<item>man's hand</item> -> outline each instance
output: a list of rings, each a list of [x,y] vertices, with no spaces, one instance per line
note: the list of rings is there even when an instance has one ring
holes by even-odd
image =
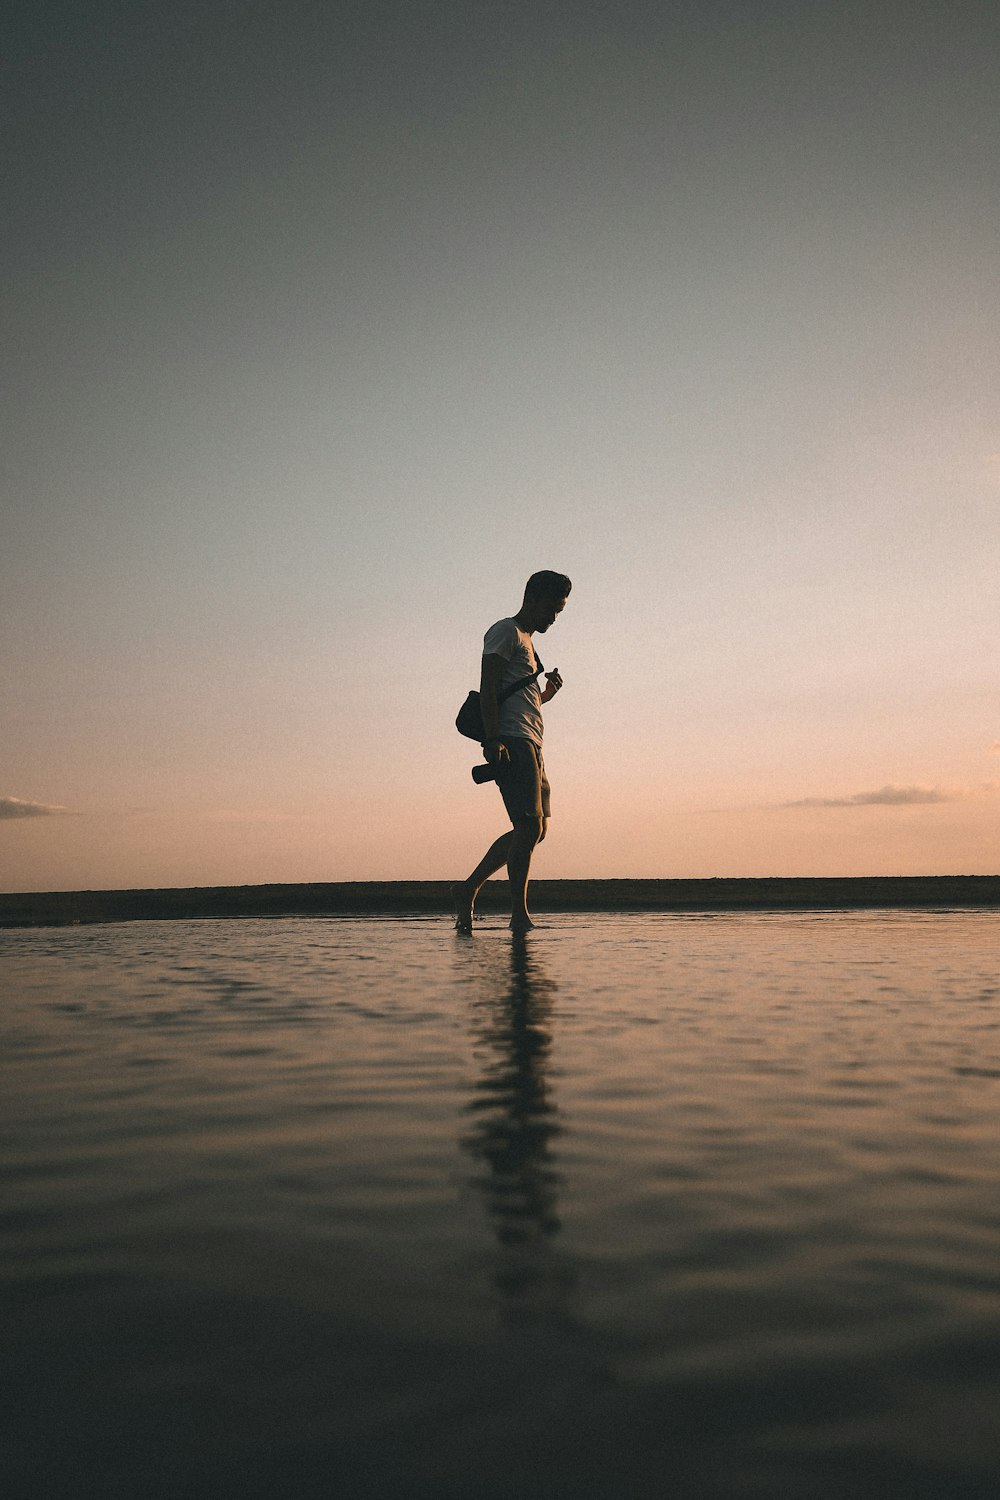
[[[484,756],[489,764],[499,767],[505,765],[509,762],[509,750],[501,740],[489,740],[484,745]]]
[[[550,701],[563,686],[563,681],[557,668],[549,672],[545,672],[546,684],[540,695],[540,702],[545,703]]]

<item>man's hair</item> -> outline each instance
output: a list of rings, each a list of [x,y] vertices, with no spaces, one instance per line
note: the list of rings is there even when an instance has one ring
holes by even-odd
[[[570,579],[566,576],[550,570],[542,570],[531,575],[525,587],[525,599],[543,597],[547,599],[561,599],[568,596],[572,587]]]

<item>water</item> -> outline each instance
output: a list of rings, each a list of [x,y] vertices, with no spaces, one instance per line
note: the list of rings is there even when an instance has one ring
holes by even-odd
[[[554,917],[524,944],[488,919],[470,940],[429,919],[164,922],[0,933],[3,1032],[3,1494],[12,1497],[536,1497],[992,1498],[1000,1491],[1000,977],[994,913]]]

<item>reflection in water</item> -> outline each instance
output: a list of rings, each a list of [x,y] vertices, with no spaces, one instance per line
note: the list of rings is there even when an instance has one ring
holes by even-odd
[[[557,1192],[560,1181],[551,1146],[561,1129],[548,1075],[552,1038],[547,1028],[556,989],[528,940],[512,937],[509,971],[501,976],[494,993],[481,1003],[477,1019],[478,1047],[484,1066],[468,1109],[475,1123],[462,1145],[486,1167],[474,1180],[483,1193],[501,1252],[493,1282],[504,1299],[507,1314],[514,1319],[534,1321],[564,1317],[560,1298],[574,1279],[572,1271],[553,1254],[552,1239],[558,1234]]]

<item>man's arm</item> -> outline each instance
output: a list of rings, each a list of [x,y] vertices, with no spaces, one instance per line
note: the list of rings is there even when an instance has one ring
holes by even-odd
[[[498,695],[506,662],[499,654],[483,655],[480,690],[480,701],[486,741],[486,757],[489,762],[507,758],[507,751],[500,741]]]

